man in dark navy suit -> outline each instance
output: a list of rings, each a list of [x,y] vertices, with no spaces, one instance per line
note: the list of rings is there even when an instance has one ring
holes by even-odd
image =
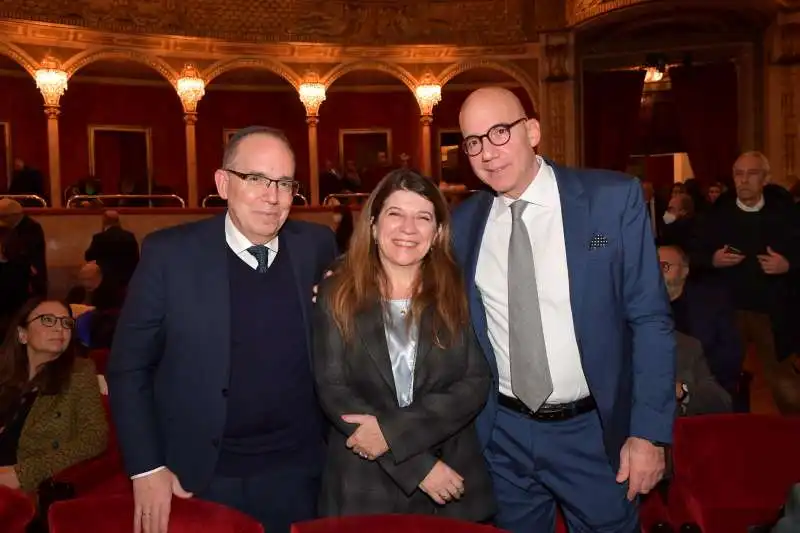
[[[540,157],[533,151],[540,139],[539,122],[526,117],[518,99],[509,90],[485,87],[469,95],[459,114],[464,148],[475,174],[497,193],[476,193],[457,208],[453,220],[455,252],[464,269],[473,326],[494,374],[494,390],[476,424],[493,477],[498,504],[497,526],[515,533],[553,530],[556,502],[562,506],[571,531],[629,533],[639,531],[636,496],[649,492],[663,475],[666,445],[670,444],[675,413],[675,343],[669,306],[639,181],[616,172],[568,170]]]
[[[140,263],[132,279],[113,344],[108,373],[111,406],[127,471],[132,476],[135,502],[134,533],[167,533],[171,498],[196,496],[236,508],[258,519],[270,533],[289,533],[290,523],[314,518],[324,451],[322,420],[314,390],[310,354],[311,293],[337,254],[333,232],[321,226],[287,219],[296,189],[294,154],[281,131],[253,126],[237,132],[228,143],[222,167],[214,174],[219,195],[228,201],[227,214],[156,232],[144,239]]]

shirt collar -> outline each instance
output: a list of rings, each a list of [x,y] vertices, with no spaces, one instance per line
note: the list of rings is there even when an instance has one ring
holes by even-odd
[[[556,185],[554,173],[552,167],[541,157],[537,155],[537,161],[539,166],[539,170],[532,181],[519,197],[523,201],[543,207],[552,207],[556,202],[555,190]],[[516,200],[503,195],[497,195],[498,201],[494,202],[497,207],[496,212],[498,216],[503,212],[507,212],[509,209],[501,209],[510,205]]]
[[[229,213],[226,213],[225,220],[225,229],[226,241],[228,245],[235,254],[238,255],[244,252],[254,244],[248,240],[234,224],[231,219]],[[278,251],[278,238],[277,236],[266,244],[266,247],[276,255]]]
[[[762,195],[758,202],[753,206],[748,206],[743,203],[737,198],[736,203],[737,207],[743,211],[748,212],[757,212],[761,210],[764,206],[765,202],[763,194]]]

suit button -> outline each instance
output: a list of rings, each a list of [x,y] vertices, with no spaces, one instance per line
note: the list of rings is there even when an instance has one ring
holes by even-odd
[[[55,413],[55,418],[59,418],[61,417],[61,413],[62,412],[58,411],[56,412]]]
[[[53,441],[52,446],[53,449],[56,450],[59,448],[59,442],[57,441]]]
[[[219,439],[215,438],[211,441],[213,447],[218,448],[219,446]]]
[[[228,388],[223,388],[221,392],[223,397],[227,398],[229,396],[229,392]]]

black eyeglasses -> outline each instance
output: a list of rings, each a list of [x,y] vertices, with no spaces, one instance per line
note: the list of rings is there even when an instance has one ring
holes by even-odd
[[[462,143],[462,149],[468,156],[473,157],[479,155],[483,150],[483,139],[486,138],[493,146],[502,146],[508,143],[511,137],[511,129],[515,126],[528,120],[527,117],[523,117],[509,124],[497,124],[493,126],[483,135],[472,135],[465,138]]]
[[[36,316],[27,322],[28,325],[37,320],[41,321],[41,324],[47,327],[54,327],[59,321],[64,329],[71,330],[75,328],[75,321],[72,317],[66,316],[59,317],[52,314],[45,314]]]
[[[261,185],[265,188],[270,188],[274,183],[279,193],[293,196],[298,193],[300,183],[288,178],[275,179],[269,178],[261,174],[251,173],[253,174],[244,173],[228,169],[222,169],[232,174],[243,180],[247,186],[254,186]]]

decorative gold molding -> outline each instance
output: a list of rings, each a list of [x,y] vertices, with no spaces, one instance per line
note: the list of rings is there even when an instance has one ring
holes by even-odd
[[[619,9],[652,1],[653,0],[567,0],[567,21],[570,26],[582,23],[603,14]]]
[[[539,106],[539,98],[538,91],[534,82],[526,72],[516,65],[510,62],[485,59],[478,59],[474,60],[469,60],[445,67],[437,77],[443,87],[456,76],[466,71],[479,68],[483,68],[495,70],[502,72],[510,76],[521,85],[528,95],[536,112],[538,112]]]
[[[33,77],[38,67],[38,62],[36,61],[23,50],[13,43],[8,43],[0,41],[0,54],[4,55],[13,60],[26,70]]]
[[[293,70],[279,61],[266,58],[245,57],[224,60],[216,62],[203,71],[201,75],[208,86],[215,78],[225,73],[236,69],[245,68],[255,68],[269,71],[279,76],[286,81],[296,90],[302,82],[301,77]]]
[[[173,68],[162,59],[156,56],[140,52],[134,49],[116,48],[102,48],[83,51],[63,62],[63,68],[71,78],[80,69],[92,63],[99,61],[113,59],[121,59],[128,60],[143,64],[153,69],[165,78],[168,82],[174,86],[176,85],[178,74]]]
[[[145,135],[146,151],[147,180],[148,194],[152,194],[153,180],[153,161],[152,138],[152,132],[151,127],[122,125],[96,125],[90,124],[87,128],[88,133],[89,155],[89,172],[91,176],[95,176],[96,166],[95,132],[100,131],[135,132],[140,132]]]
[[[380,61],[367,61],[355,61],[338,65],[322,76],[320,81],[329,87],[340,77],[351,72],[361,70],[370,70],[384,72],[398,79],[410,89],[413,94],[418,82],[412,74],[399,65]]]

